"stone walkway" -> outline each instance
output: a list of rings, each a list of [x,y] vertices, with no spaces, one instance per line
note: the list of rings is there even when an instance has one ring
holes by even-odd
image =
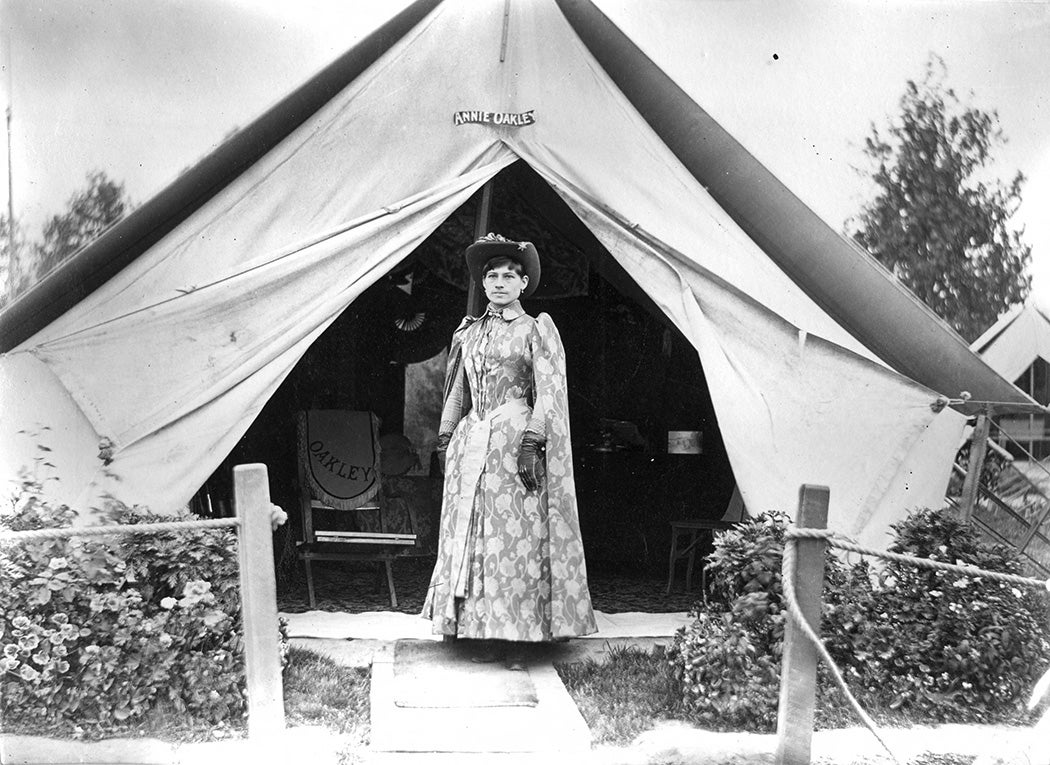
[[[554,669],[554,663],[600,657],[615,646],[627,643],[645,648],[669,641],[677,628],[687,622],[686,614],[596,613],[599,632],[594,636],[547,646],[530,656],[527,669],[536,691],[536,706],[429,708],[398,707],[394,700],[394,646],[399,639],[438,640],[430,631],[430,623],[414,615],[390,612],[355,614],[314,611],[297,614],[283,614],[288,620],[291,645],[328,656],[342,666],[371,667],[371,745],[364,761],[378,765],[393,763],[498,763],[502,765],[549,765],[562,762],[584,763],[592,759],[590,731]],[[463,672],[463,682],[469,681],[469,673]]]

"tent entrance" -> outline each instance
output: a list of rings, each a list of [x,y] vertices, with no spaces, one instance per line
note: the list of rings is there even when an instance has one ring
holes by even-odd
[[[666,572],[670,519],[722,517],[735,485],[698,354],[554,191],[523,162],[516,162],[493,179],[487,207],[491,231],[535,242],[544,262],[541,288],[524,306],[529,313],[549,312],[561,333],[567,352],[570,416],[580,518],[589,565],[656,575]],[[469,281],[461,253],[474,237],[483,191],[476,193],[404,260],[351,304],[306,353],[205,488],[213,503],[227,501],[230,466],[257,461],[269,464],[274,501],[289,509],[298,507],[295,415],[304,408],[370,409],[382,419],[381,433],[395,452],[384,451],[384,468],[399,475],[388,477],[430,531],[436,534],[442,482],[433,456],[448,340],[467,308]],[[669,433],[695,433],[701,453],[675,453],[669,446]]]

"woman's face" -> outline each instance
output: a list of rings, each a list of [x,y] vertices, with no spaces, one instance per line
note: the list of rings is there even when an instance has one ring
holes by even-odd
[[[519,276],[510,266],[500,266],[486,272],[483,279],[483,286],[486,296],[490,303],[500,307],[505,306],[519,299],[522,292],[528,284],[528,276]]]

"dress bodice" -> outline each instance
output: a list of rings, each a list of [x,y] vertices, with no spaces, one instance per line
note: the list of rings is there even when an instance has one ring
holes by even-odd
[[[464,369],[473,407],[478,416],[485,417],[492,411],[512,399],[524,399],[531,406],[535,400],[533,365],[533,340],[536,319],[524,313],[508,320],[499,315],[488,314],[463,330],[463,357]]]

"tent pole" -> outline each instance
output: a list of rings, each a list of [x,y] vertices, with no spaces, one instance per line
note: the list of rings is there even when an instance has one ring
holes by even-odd
[[[481,191],[481,196],[475,222],[474,237],[475,241],[488,233],[490,223],[491,203],[494,178],[484,184]],[[483,293],[479,285],[471,275],[468,289],[467,306],[467,314],[471,316],[477,316],[481,314],[483,307]]]

